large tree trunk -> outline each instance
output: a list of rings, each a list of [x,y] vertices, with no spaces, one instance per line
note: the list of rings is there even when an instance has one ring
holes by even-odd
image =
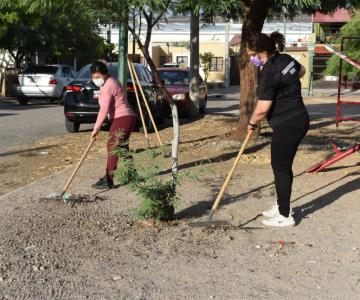
[[[191,48],[190,57],[190,94],[191,106],[189,110],[189,116],[194,117],[199,116],[199,15],[192,11],[191,15],[190,26],[190,50]]]
[[[249,59],[246,50],[249,41],[255,33],[261,33],[269,9],[274,1],[272,0],[256,0],[248,7],[243,21],[241,38],[240,59],[240,99],[239,122],[239,126],[233,136],[236,137],[244,137],[247,132],[247,126],[256,102],[256,71]]]

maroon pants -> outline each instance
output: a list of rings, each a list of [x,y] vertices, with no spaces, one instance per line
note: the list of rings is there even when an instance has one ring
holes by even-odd
[[[136,116],[126,116],[113,119],[111,124],[110,131],[110,136],[107,144],[108,158],[107,163],[106,174],[107,178],[112,180],[114,176],[114,172],[117,168],[118,156],[113,154],[113,150],[118,147],[122,147],[128,149],[127,142],[135,126],[137,118]]]

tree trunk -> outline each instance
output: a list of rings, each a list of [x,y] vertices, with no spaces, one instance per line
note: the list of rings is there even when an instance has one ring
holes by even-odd
[[[274,1],[272,0],[256,0],[247,8],[242,28],[240,54],[240,99],[239,122],[239,126],[233,135],[235,137],[244,137],[247,132],[247,126],[255,105],[256,103],[256,70],[250,61],[246,52],[248,42],[254,34],[261,32],[269,9]]]
[[[190,30],[190,50],[191,48],[190,57],[190,94],[191,106],[189,110],[189,115],[192,117],[197,117],[199,114],[199,15],[192,11],[191,15]]]

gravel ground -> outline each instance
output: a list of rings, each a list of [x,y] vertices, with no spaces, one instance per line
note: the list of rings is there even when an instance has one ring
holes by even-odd
[[[96,194],[89,186],[101,175],[105,153],[95,148],[69,189],[72,194],[83,195],[83,201],[70,205],[56,201],[40,201],[43,196],[59,191],[72,170],[71,165],[47,177],[37,177],[30,184],[0,196],[0,299],[357,299],[360,292],[360,243],[358,231],[360,224],[360,210],[356,209],[360,198],[360,184],[359,153],[354,154],[319,174],[306,174],[306,170],[330,154],[328,142],[336,138],[344,148],[356,140],[358,124],[349,122],[337,131],[332,121],[319,115],[312,114],[312,127],[297,156],[294,167],[293,205],[298,226],[290,228],[267,228],[261,224],[260,212],[275,201],[272,173],[269,163],[269,135],[266,130],[261,138],[254,140],[246,154],[242,158],[215,219],[229,222],[230,226],[205,228],[191,227],[188,223],[204,219],[223,182],[237,152],[238,143],[226,141],[226,134],[235,126],[232,119],[208,117],[195,123],[183,125],[181,150],[183,159],[180,163],[182,170],[195,170],[197,162],[204,160],[203,165],[213,170],[202,177],[200,182],[185,181],[179,188],[181,201],[176,211],[176,220],[169,223],[155,224],[134,219],[134,211],[140,200],[124,187]],[[164,130],[164,139],[168,141],[172,130]],[[140,149],[141,143],[135,139],[132,143],[133,148]],[[203,130],[216,122],[219,126]],[[316,101],[307,105],[319,105]]]

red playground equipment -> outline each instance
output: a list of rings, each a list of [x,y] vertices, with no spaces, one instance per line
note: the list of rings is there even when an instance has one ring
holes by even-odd
[[[353,40],[355,39],[360,40],[360,37],[342,37],[341,42],[341,46],[340,50],[339,50],[331,45],[325,43],[325,47],[331,52],[340,57],[339,72],[338,95],[337,99],[336,114],[336,127],[338,128],[340,122],[344,121],[353,120],[360,120],[359,118],[343,117],[341,115],[341,104],[354,105],[359,105],[360,102],[341,100],[342,74],[342,61],[344,60],[354,66],[360,69],[360,63],[354,60],[345,54],[343,53],[344,45],[344,40]],[[329,166],[335,163],[356,152],[360,151],[360,144],[356,144],[352,147],[344,151],[340,151],[336,145],[332,144],[333,149],[335,153],[334,155],[322,162],[312,167],[308,171],[308,173],[312,173],[319,172],[323,170]]]

